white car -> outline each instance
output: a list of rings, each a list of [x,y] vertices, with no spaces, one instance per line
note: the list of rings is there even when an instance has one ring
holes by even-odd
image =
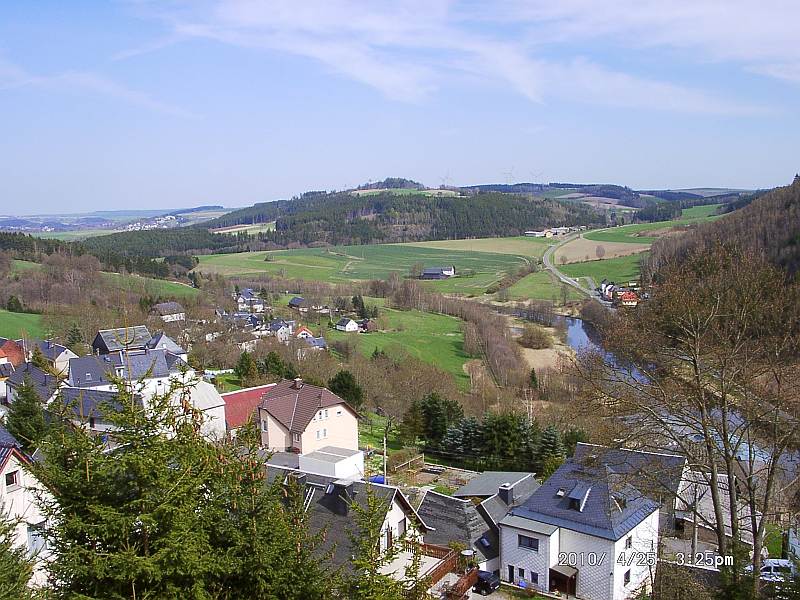
[[[761,581],[770,582],[782,582],[788,579],[795,577],[797,573],[797,569],[794,562],[788,559],[765,559],[761,567],[759,577]],[[752,572],[752,566],[749,566],[745,571],[749,573]]]

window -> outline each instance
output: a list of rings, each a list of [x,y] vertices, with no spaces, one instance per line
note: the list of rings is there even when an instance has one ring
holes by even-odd
[[[19,471],[15,470],[10,472],[5,475],[5,484],[7,488],[12,488],[18,486],[20,483]]]
[[[328,411],[326,408],[323,412],[324,416],[323,418],[327,419],[329,415],[328,416]]]
[[[407,528],[407,521],[405,517],[398,523],[398,536],[402,536],[405,535]]]
[[[92,374],[90,373],[86,373],[85,377],[85,381],[92,381]]]
[[[322,439],[327,438],[327,429],[324,428],[322,431]]]
[[[46,541],[43,535],[42,531],[44,527],[44,522],[34,525],[29,524],[27,528],[28,546],[28,552],[29,556],[36,556],[46,549]]]
[[[632,547],[632,536],[628,536],[626,539],[625,544],[625,549],[631,549]]]
[[[626,586],[630,584],[631,576],[631,571],[629,570],[625,572],[624,577],[624,585]]]
[[[316,438],[317,440],[321,439],[321,430],[317,430],[316,433]]]
[[[538,552],[539,548],[539,539],[523,535],[518,535],[518,547]]]
[[[530,574],[530,580],[532,584],[538,585],[539,580],[538,579],[538,573],[532,572]]]
[[[268,423],[266,420],[262,420],[261,423],[262,431],[268,431]]]
[[[296,442],[300,442],[301,440],[301,435],[297,433],[295,433],[294,436],[294,441]]]
[[[525,571],[523,568],[519,568],[517,569],[518,573],[518,579],[521,580],[525,579]]]
[[[95,427],[95,419],[94,417],[90,417],[89,420],[89,425],[90,429],[94,429]]]

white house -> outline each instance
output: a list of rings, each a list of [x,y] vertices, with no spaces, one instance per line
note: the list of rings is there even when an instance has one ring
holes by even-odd
[[[264,312],[265,308],[265,302],[250,288],[246,288],[241,290],[238,294],[233,294],[237,304],[238,311],[244,311],[258,313]]]
[[[78,356],[69,349],[64,346],[48,340],[34,342],[31,346],[26,348],[29,361],[32,357],[35,348],[38,348],[42,355],[45,359],[55,371],[63,375],[68,373],[69,360]]]
[[[293,380],[284,380],[266,391],[259,406],[258,415],[262,436],[262,446],[271,450],[282,452],[290,449],[305,454],[330,446],[351,450],[358,450],[358,427],[357,414],[346,402],[326,388],[306,384],[300,378]]]
[[[501,577],[506,581],[523,587],[569,594],[594,600],[624,600],[650,588],[655,571],[659,534],[659,505],[631,485],[626,478],[603,465],[584,464],[571,460],[564,464],[521,505],[513,509],[499,522],[500,538]]]
[[[160,317],[163,321],[168,323],[171,322],[185,321],[185,310],[179,303],[172,301],[168,302],[158,303],[152,306],[151,312]]]
[[[45,520],[38,507],[35,494],[41,493],[41,485],[27,469],[30,459],[22,452],[20,443],[0,425],[0,509],[6,513],[6,517],[15,522],[14,541],[16,546],[26,548],[29,554],[36,557],[32,584],[41,585],[46,582],[46,570],[47,550],[42,531]]]
[[[359,331],[359,327],[357,322],[347,317],[341,319],[336,323],[335,328],[340,331],[351,333]]]

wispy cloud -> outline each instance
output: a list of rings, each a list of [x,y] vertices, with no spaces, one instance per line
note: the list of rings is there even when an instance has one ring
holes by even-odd
[[[756,50],[756,44],[736,39],[739,30],[730,28],[733,18],[715,2],[661,2],[624,0],[604,2],[601,10],[591,0],[531,0],[493,4],[463,0],[399,0],[388,4],[350,0],[308,0],[302,3],[286,0],[210,0],[200,3],[150,4],[151,13],[170,23],[176,39],[202,38],[242,47],[293,54],[319,62],[340,75],[372,87],[392,99],[419,102],[442,87],[465,77],[478,84],[507,86],[534,102],[546,102],[552,98],[611,106],[726,115],[760,113],[765,109],[673,81],[646,78],[585,59],[579,54],[570,55],[563,42],[588,40],[602,37],[631,41],[631,46],[661,45],[704,50],[707,59],[742,59]],[[773,51],[762,55],[773,60],[784,54],[784,43],[775,42]],[[725,17],[705,39],[701,31],[713,18]],[[561,51],[557,59],[541,51],[553,45]],[[766,28],[766,19],[757,19]]]
[[[33,87],[53,91],[76,91],[111,98],[155,112],[186,119],[198,118],[196,114],[157,100],[148,93],[130,88],[96,73],[84,71],[67,71],[51,75],[34,75],[17,65],[0,56],[0,90],[8,90],[29,87]]]

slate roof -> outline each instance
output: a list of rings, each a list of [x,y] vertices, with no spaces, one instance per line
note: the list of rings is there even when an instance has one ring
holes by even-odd
[[[68,350],[65,346],[56,343],[48,340],[40,340],[33,343],[38,347],[42,354],[47,360],[54,361],[62,354]]]
[[[433,491],[427,491],[418,509],[419,516],[433,529],[424,536],[425,542],[445,546],[453,542],[458,542],[477,551],[486,561],[499,556],[499,538],[497,532],[477,509],[472,501],[449,496]]]
[[[304,338],[304,343],[308,346],[314,348],[326,349],[327,345],[326,341],[324,337],[312,337],[310,338]]]
[[[270,322],[268,327],[269,331],[274,333],[278,331],[284,327],[289,327],[288,323],[284,320],[278,319],[279,320],[274,320]]]
[[[100,330],[97,334],[92,344],[92,347],[106,353],[127,349],[143,349],[152,337],[146,326],[142,325],[138,326],[118,328],[114,329]]]
[[[105,413],[109,410],[121,410],[122,406],[118,400],[118,396],[117,392],[91,389],[73,388],[72,387],[62,388],[59,392],[59,398],[64,405],[71,405],[76,415],[81,418],[86,419],[92,417],[99,420],[104,420]],[[141,398],[137,396],[134,398],[141,403]]]
[[[158,303],[153,305],[152,312],[162,316],[177,314],[185,312],[184,308],[178,303],[173,301]]]
[[[351,481],[353,495],[348,501],[335,494],[327,494],[328,486],[338,481],[334,478],[306,473],[273,465],[267,465],[267,475],[270,482],[283,483],[291,473],[305,475],[305,490],[308,503],[309,528],[312,534],[324,532],[322,543],[318,544],[315,550],[321,556],[331,553],[330,562],[332,567],[348,570],[352,568],[352,557],[354,551],[350,537],[358,534],[356,519],[350,504],[354,501],[365,509],[367,505],[367,484],[362,481]],[[428,529],[427,524],[419,516],[403,494],[395,487],[378,484],[369,484],[374,496],[387,512],[395,499],[404,506],[413,519],[418,520],[417,525],[424,534]]]
[[[485,471],[454,492],[452,496],[461,498],[474,497],[480,497],[487,498],[496,494],[500,486],[506,483],[514,484],[529,476],[533,476],[533,473],[525,472],[493,471]]]
[[[69,385],[73,387],[93,387],[112,384],[110,378],[116,375],[119,368],[119,376],[124,379],[137,380],[144,377],[153,378],[167,377],[177,372],[178,368],[185,363],[178,357],[169,353],[162,349],[110,353],[99,356],[88,356],[70,359]]]
[[[239,297],[245,300],[250,300],[256,298],[256,296],[252,288],[247,288],[240,290]]]
[[[615,541],[620,539],[657,509],[659,504],[644,495],[625,481],[625,477],[602,465],[591,467],[582,465],[571,459],[558,468],[522,505],[511,510],[511,515]],[[578,495],[579,491],[584,500],[582,510],[571,508],[570,495]],[[575,494],[570,494],[577,488]]]
[[[575,462],[588,466],[603,465],[609,468],[615,473],[625,476],[626,481],[655,500],[660,497],[674,498],[678,493],[684,468],[687,462],[685,457],[669,454],[610,448],[593,444],[577,443],[573,458]]]
[[[292,380],[282,380],[265,394],[260,405],[265,410],[291,433],[303,433],[319,409],[341,404],[346,406],[352,411],[345,401],[328,389],[304,383],[300,380],[299,384]]]
[[[163,349],[170,353],[177,355],[186,354],[186,351],[162,331],[157,333],[147,344],[148,349]]]
[[[22,456],[21,449],[21,445],[13,435],[6,430],[4,426],[0,423],[0,469],[4,467],[9,457],[15,452]]]
[[[529,474],[512,485],[512,498],[509,504],[497,493],[481,502],[477,508],[495,527],[506,516],[510,509],[520,505],[529,498],[532,493],[538,489],[540,485],[533,474]]]
[[[265,393],[276,384],[268,384],[226,393],[221,395],[225,403],[225,418],[228,429],[235,429],[244,425],[251,420]]]
[[[49,373],[37,367],[31,363],[23,363],[12,373],[6,383],[13,388],[17,388],[22,384],[26,376],[29,378],[39,398],[42,402],[46,402],[53,394],[59,385],[58,379]]]
[[[345,327],[351,322],[355,323],[356,322],[351,319],[346,317],[342,317],[336,324],[337,327],[342,326],[340,327]]]
[[[291,307],[298,307],[304,305],[306,302],[304,298],[300,297],[294,297],[289,301],[288,305]]]
[[[0,378],[8,378],[14,371],[14,366],[9,362],[0,364]]]

